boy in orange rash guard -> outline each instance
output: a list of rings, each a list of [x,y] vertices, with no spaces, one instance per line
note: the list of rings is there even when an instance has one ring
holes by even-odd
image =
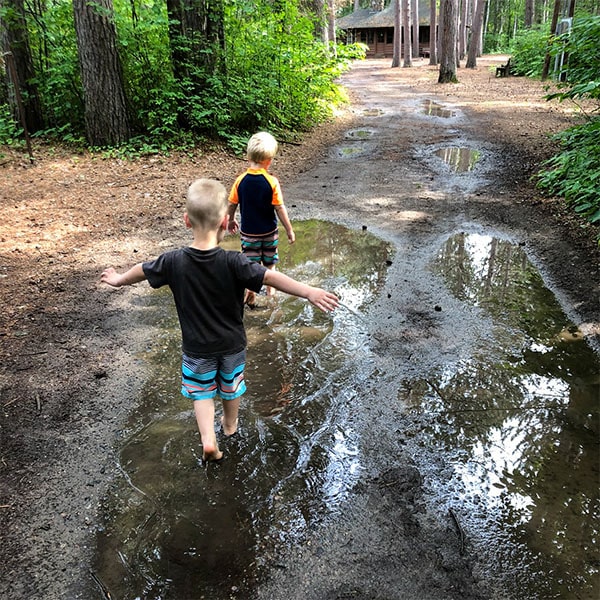
[[[248,169],[237,178],[229,194],[229,230],[232,234],[240,230],[242,252],[252,261],[263,265],[270,270],[275,270],[275,266],[278,261],[278,218],[284,227],[290,243],[295,243],[295,234],[284,204],[280,185],[278,179],[267,172],[278,149],[277,140],[268,132],[259,132],[251,137],[247,146]],[[246,303],[250,306],[254,306],[255,292],[247,291]],[[238,204],[240,208],[240,224],[234,219]],[[274,288],[267,285],[267,296],[273,296]]]

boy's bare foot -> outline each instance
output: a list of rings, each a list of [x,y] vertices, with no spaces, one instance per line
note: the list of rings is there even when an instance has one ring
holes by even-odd
[[[202,457],[202,461],[203,465],[210,462],[215,463],[219,463],[223,461],[224,457],[224,452],[220,451],[209,453],[203,453]]]
[[[224,420],[224,417],[221,417],[221,428],[223,432],[223,434],[227,437],[233,436],[237,431],[238,423],[238,419],[236,419],[235,424],[233,427],[226,427]]]

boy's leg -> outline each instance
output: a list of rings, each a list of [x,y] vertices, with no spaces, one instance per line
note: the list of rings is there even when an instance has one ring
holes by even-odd
[[[210,461],[218,461],[223,457],[223,453],[219,449],[214,429],[214,424],[215,408],[213,399],[208,399],[204,400],[194,400],[194,410],[203,448],[203,460]]]
[[[230,400],[223,400],[223,415],[221,423],[222,423],[223,432],[226,436],[230,436],[236,434],[238,423],[238,417],[240,402],[240,397]]]
[[[230,436],[236,433],[238,422],[238,415],[241,397],[246,391],[245,377],[244,373],[245,369],[246,353],[245,349],[237,353],[221,357],[220,361],[218,378],[219,394],[222,400],[223,408],[223,416],[221,420],[223,431],[226,436]]]

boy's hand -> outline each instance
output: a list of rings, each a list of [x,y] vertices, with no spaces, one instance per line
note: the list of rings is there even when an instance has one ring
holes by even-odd
[[[294,243],[296,238],[295,236],[295,232],[292,230],[287,232],[288,236],[289,243],[292,244]]]
[[[121,275],[116,272],[114,268],[110,267],[103,271],[100,278],[100,281],[114,287],[121,287]]]
[[[124,273],[120,274],[115,271],[115,269],[111,267],[104,270],[101,275],[100,281],[114,287],[121,287],[127,285],[131,285],[142,281],[146,278],[143,270],[142,263],[139,263]]]
[[[239,230],[239,226],[238,222],[234,219],[230,219],[228,225],[228,232],[234,234],[238,232]]]
[[[339,300],[337,296],[320,288],[312,288],[310,292],[307,296],[307,299],[316,307],[325,312],[330,312],[339,306]]]

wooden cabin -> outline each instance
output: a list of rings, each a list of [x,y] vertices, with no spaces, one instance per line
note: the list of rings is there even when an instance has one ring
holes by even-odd
[[[392,58],[395,14],[394,10],[395,4],[392,0],[389,6],[380,11],[369,8],[360,9],[336,20],[336,26],[345,33],[346,43],[360,42],[368,45],[367,58]],[[419,56],[429,56],[430,32],[430,7],[429,0],[419,0],[419,24],[418,28],[419,42]],[[403,55],[404,28],[402,28],[401,53]]]

